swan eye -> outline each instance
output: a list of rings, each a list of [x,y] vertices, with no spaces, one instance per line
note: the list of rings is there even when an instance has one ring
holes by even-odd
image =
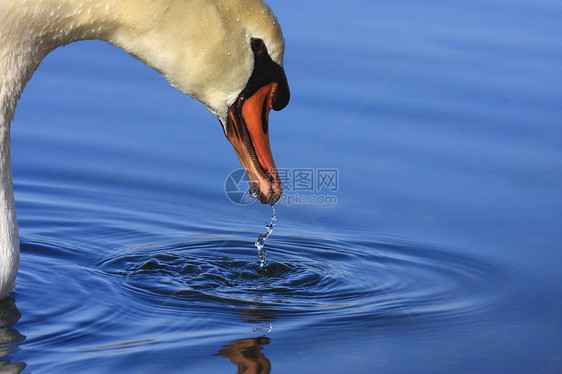
[[[265,44],[262,39],[256,38],[252,38],[251,41],[251,46],[252,50],[254,53],[254,55],[258,55],[264,52],[265,49],[266,51]]]
[[[261,38],[252,38],[250,43],[254,56],[254,67],[252,73],[246,86],[240,94],[241,99],[250,97],[261,88],[271,83],[278,83],[270,98],[270,103],[269,108],[277,111],[282,109],[289,103],[290,94],[288,85],[284,70],[281,66],[273,61],[268,53],[267,47]]]

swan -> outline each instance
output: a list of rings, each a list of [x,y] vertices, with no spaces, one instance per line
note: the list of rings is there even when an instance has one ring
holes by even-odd
[[[0,266],[0,300],[13,289],[19,263],[19,239],[14,200],[10,156],[10,127],[16,105],[25,85],[46,55],[56,48],[79,40],[100,39],[120,48],[157,71],[181,92],[199,100],[218,118],[226,136],[232,145],[250,180],[250,193],[263,203],[274,204],[282,195],[282,186],[271,151],[268,132],[269,110],[282,110],[288,104],[290,93],[283,65],[285,43],[280,25],[270,7],[261,0],[1,0],[0,5]]]

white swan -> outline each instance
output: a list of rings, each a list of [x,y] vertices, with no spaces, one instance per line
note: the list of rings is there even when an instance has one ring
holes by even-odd
[[[25,85],[46,55],[59,46],[86,39],[101,39],[121,48],[159,72],[177,89],[201,101],[220,121],[226,136],[232,144],[251,181],[251,192],[263,203],[274,204],[281,196],[282,188],[270,148],[268,133],[269,109],[280,110],[289,102],[289,90],[283,68],[284,40],[280,26],[270,8],[260,0],[1,0],[0,5],[0,253],[0,299],[12,290],[19,262],[19,241],[13,193],[10,159],[10,125],[16,105]]]

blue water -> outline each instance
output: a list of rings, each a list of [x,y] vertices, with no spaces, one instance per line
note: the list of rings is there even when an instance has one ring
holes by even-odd
[[[271,116],[270,135],[277,167],[313,172],[314,191],[302,191],[290,183],[285,196],[335,196],[328,204],[278,203],[276,229],[266,242],[268,264],[260,271],[255,242],[271,215],[271,208],[260,204],[236,205],[225,194],[225,180],[240,165],[217,120],[199,103],[180,94],[159,75],[114,47],[94,41],[76,43],[51,53],[25,89],[12,128],[13,173],[22,252],[16,291],[0,305],[0,371],[231,373],[244,366],[271,373],[532,373],[562,373],[562,4],[558,1],[424,1],[287,2],[269,1],[281,21],[287,41],[285,68],[293,92],[288,108]],[[319,187],[318,169],[335,171],[337,185]]]

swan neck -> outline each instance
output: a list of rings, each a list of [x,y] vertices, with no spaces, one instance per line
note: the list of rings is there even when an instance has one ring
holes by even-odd
[[[6,122],[6,116],[0,117],[0,299],[11,291],[17,272],[19,261],[19,239],[15,208],[10,161],[10,129]]]

